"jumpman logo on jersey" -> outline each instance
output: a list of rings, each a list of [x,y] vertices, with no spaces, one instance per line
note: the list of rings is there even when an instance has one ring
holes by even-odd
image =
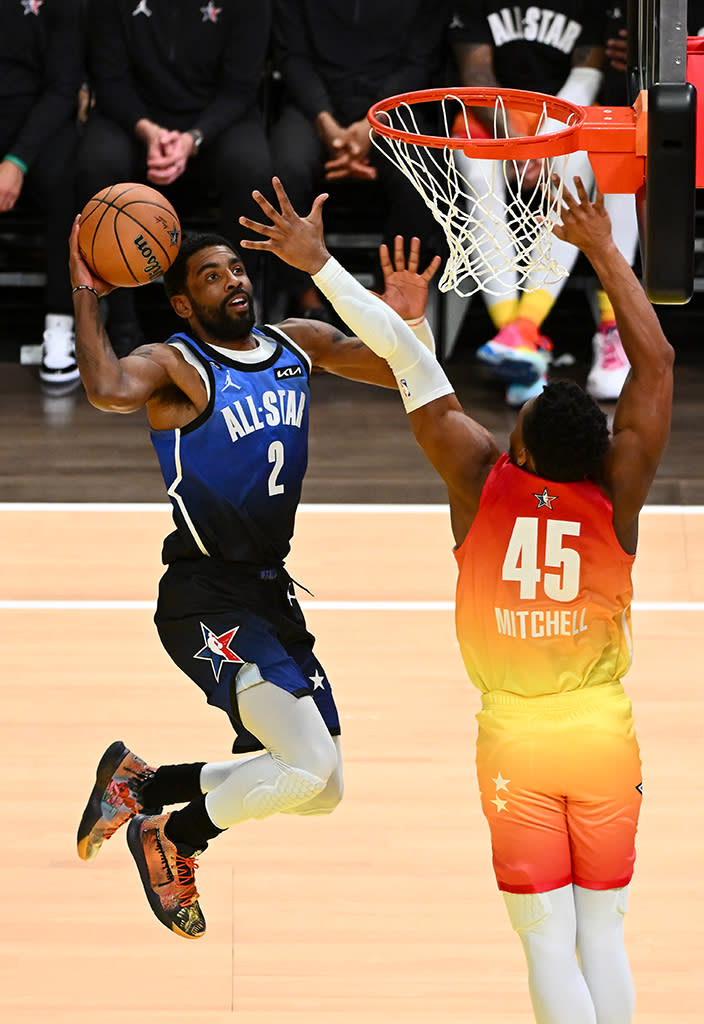
[[[243,664],[245,662],[229,646],[240,627],[236,626],[222,634],[218,635],[201,622],[201,627],[204,641],[204,645],[193,657],[197,659],[210,661],[215,678],[218,682],[222,666],[225,662]]]
[[[32,14],[39,17],[40,9],[44,2],[44,0],[20,0],[23,7],[23,12],[25,16]]]
[[[221,389],[221,392],[224,392],[227,388],[231,387],[240,390],[241,386],[234,382],[231,378],[230,374],[230,370],[228,368],[226,381],[224,385]]]
[[[147,0],[140,0],[137,6],[132,12],[132,17],[136,16],[140,14],[144,14],[147,18],[152,16],[152,12],[147,5]]]
[[[222,8],[217,8],[211,0],[209,0],[207,6],[199,8],[203,16],[201,21],[205,22],[209,21],[213,23],[217,23],[219,16],[222,12]]]
[[[550,496],[546,487],[542,493],[534,493],[534,497],[538,500],[537,508],[547,507],[548,509],[553,510],[552,502],[556,500],[558,496]]]

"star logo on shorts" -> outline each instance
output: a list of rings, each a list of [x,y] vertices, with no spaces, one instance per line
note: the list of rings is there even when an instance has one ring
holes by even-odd
[[[132,12],[132,16],[134,17],[140,14],[142,14],[149,18],[152,16],[152,12],[147,5],[147,0],[140,0],[137,6]]]
[[[23,7],[23,12],[24,16],[31,15],[39,16],[40,9],[44,2],[44,0],[20,0]]]
[[[236,626],[222,634],[218,635],[201,622],[201,627],[204,641],[204,645],[193,657],[197,659],[210,661],[215,678],[218,682],[222,665],[226,662],[244,664],[244,660],[231,649],[230,644],[240,627]]]
[[[217,8],[211,0],[209,0],[207,6],[199,8],[203,16],[201,21],[208,22],[217,23],[219,16],[222,12],[222,8]]]
[[[536,499],[538,499],[537,508],[538,509],[545,507],[551,510],[553,509],[552,502],[556,500],[558,496],[550,496],[546,487],[541,494],[533,492]]]
[[[324,688],[324,681],[325,677],[318,672],[317,668],[315,674],[309,677],[308,678],[312,681],[314,686],[314,690],[320,688]]]

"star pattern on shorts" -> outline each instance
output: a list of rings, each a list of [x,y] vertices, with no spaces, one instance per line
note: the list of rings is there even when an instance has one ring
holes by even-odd
[[[534,497],[538,500],[537,508],[546,507],[552,511],[553,507],[552,502],[556,500],[558,496],[549,495],[546,487],[542,493],[534,493]]]
[[[200,624],[203,635],[204,645],[197,653],[193,655],[194,659],[210,661],[215,678],[218,682],[222,666],[225,662],[243,664],[244,660],[231,649],[230,645],[240,627],[236,626],[219,635],[201,622]]]
[[[219,16],[223,9],[216,7],[212,0],[209,0],[208,4],[199,9],[203,16],[201,21],[208,22],[217,23]]]
[[[499,771],[496,777],[491,780],[494,782],[496,793],[494,800],[489,801],[495,805],[498,813],[506,809],[508,801],[508,786],[511,780],[503,777],[502,773]],[[506,800],[499,796],[499,791],[503,790],[506,792]]]
[[[39,16],[40,9],[44,2],[44,0],[20,0],[23,7],[23,12],[24,16],[31,15]]]
[[[324,688],[324,681],[325,677],[321,675],[317,668],[315,674],[307,678],[309,678],[313,683],[314,685],[314,690],[320,688]]]

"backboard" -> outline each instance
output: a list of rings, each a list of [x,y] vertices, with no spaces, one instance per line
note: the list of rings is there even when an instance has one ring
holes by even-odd
[[[633,104],[643,91],[647,92],[648,134],[646,184],[636,195],[644,286],[653,303],[686,303],[691,298],[694,286],[694,260],[697,145],[696,138],[697,88],[691,81],[697,70],[693,61],[688,62],[688,0],[628,0],[627,17],[628,41],[628,102]],[[700,83],[704,92],[704,66]]]

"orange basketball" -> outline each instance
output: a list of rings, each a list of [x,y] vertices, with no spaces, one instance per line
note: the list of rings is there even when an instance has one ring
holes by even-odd
[[[90,199],[82,211],[79,233],[79,246],[84,259],[95,274],[113,286],[135,287],[156,280],[170,267],[179,250],[181,238],[180,222],[174,208],[157,190],[139,183],[119,183],[107,187]]]

